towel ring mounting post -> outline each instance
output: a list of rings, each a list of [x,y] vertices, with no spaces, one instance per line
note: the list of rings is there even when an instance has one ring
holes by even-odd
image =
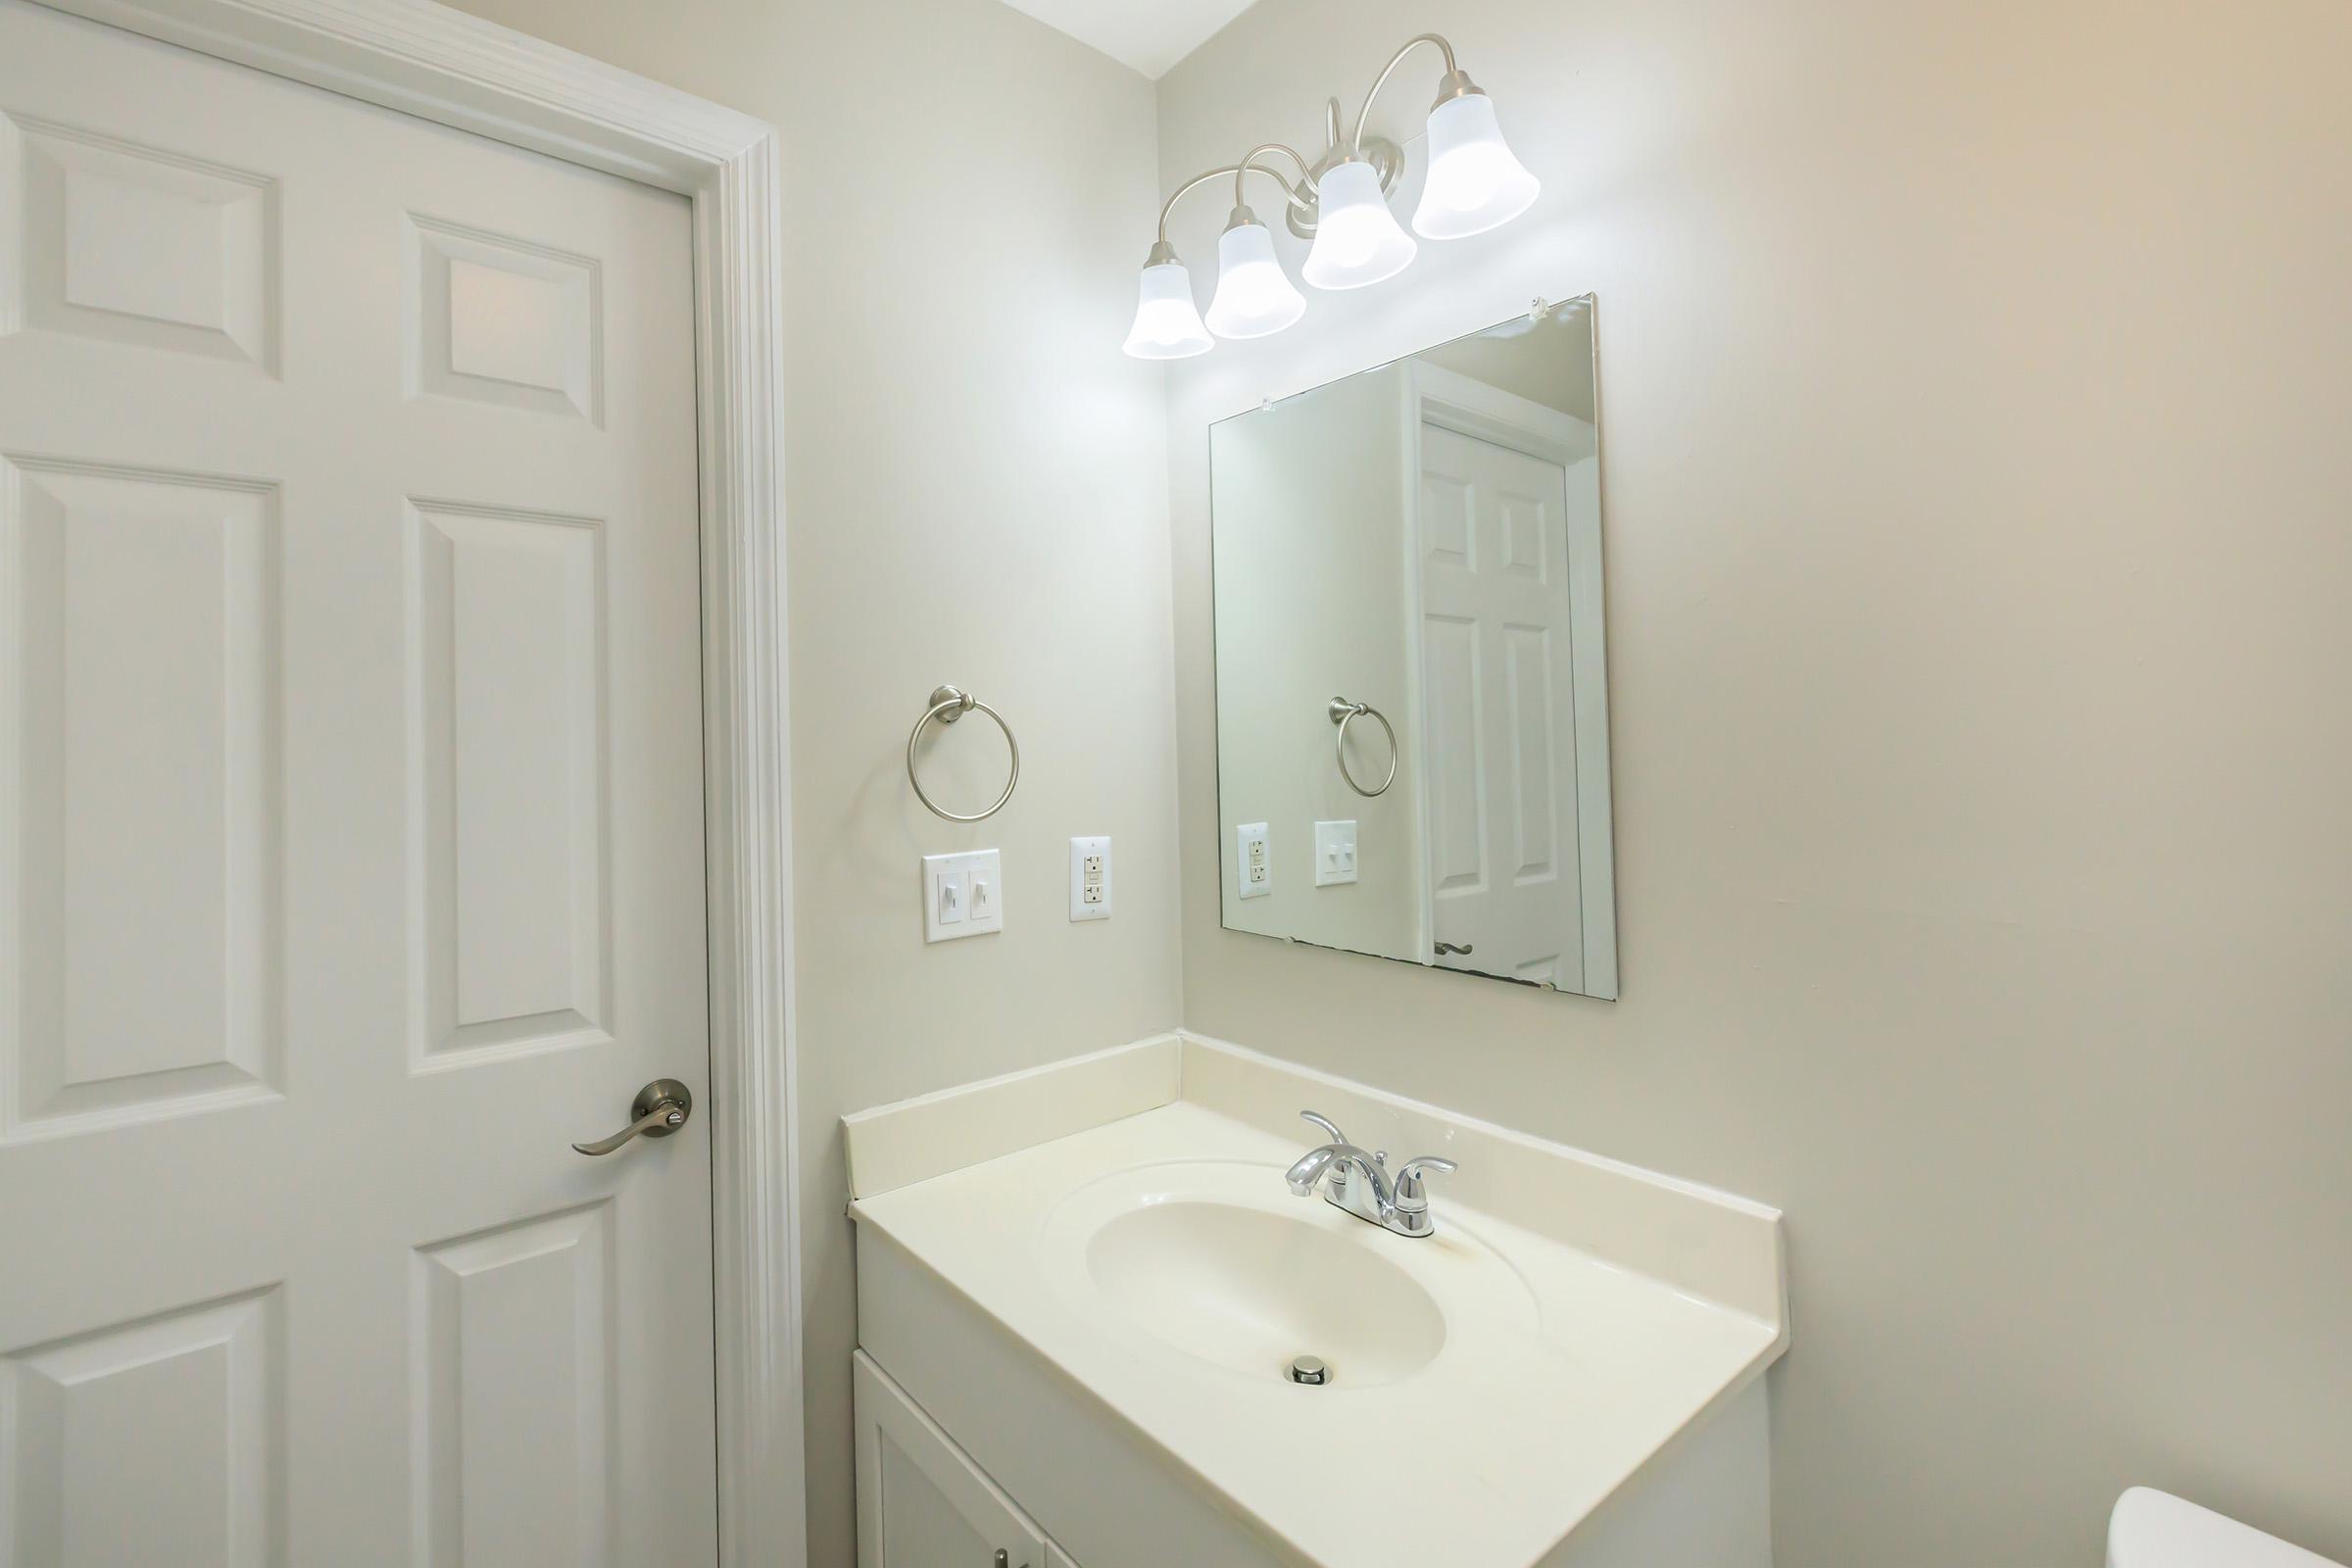
[[[1020,756],[1016,737],[1000,711],[959,688],[943,684],[930,693],[929,706],[910,732],[906,748],[906,769],[909,782],[921,803],[936,815],[952,821],[977,822],[993,815],[1008,802],[1017,786],[1020,770]],[[925,729],[935,720],[950,725],[974,709],[990,716],[1004,732],[1010,756],[1010,774],[1001,795],[986,809],[970,814],[946,810],[931,799],[919,781],[916,760],[917,746]]]
[[[1396,734],[1390,722],[1380,710],[1367,704],[1351,702],[1344,697],[1334,697],[1326,709],[1330,721],[1336,725],[1335,754],[1339,768],[1349,787],[1364,798],[1377,798],[1389,789],[1396,773],[1399,756]],[[1391,750],[1391,760],[1388,772],[1376,788],[1366,789],[1355,778],[1348,766],[1345,746],[1348,726],[1355,718],[1368,715],[1378,721],[1386,734]]]

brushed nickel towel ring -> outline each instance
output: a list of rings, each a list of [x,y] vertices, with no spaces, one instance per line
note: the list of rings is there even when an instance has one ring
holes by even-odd
[[[930,706],[910,732],[906,750],[906,769],[911,787],[923,805],[940,817],[957,822],[975,822],[993,815],[1010,800],[1019,779],[1020,758],[1017,742],[1005,718],[991,706],[951,685],[941,685],[930,696]],[[917,776],[916,748],[924,729],[935,720],[950,725],[974,709],[995,720],[1004,734],[1010,755],[1010,774],[1002,794],[984,810],[969,815],[941,808],[925,792]]]
[[[1353,703],[1343,697],[1334,697],[1327,708],[1329,718],[1338,728],[1334,746],[1339,768],[1349,787],[1364,798],[1375,798],[1385,793],[1394,781],[1398,763],[1398,750],[1394,727],[1381,711],[1367,704]],[[1345,742],[1348,724],[1355,718],[1368,714],[1378,720],[1386,733],[1392,755],[1387,774],[1376,788],[1366,789],[1354,778],[1348,766],[1345,751]]]

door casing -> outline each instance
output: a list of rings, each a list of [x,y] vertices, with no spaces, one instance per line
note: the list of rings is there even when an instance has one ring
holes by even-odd
[[[713,1233],[720,1560],[724,1568],[803,1568],[807,1556],[793,996],[786,606],[783,557],[780,154],[776,130],[758,120],[428,0],[38,0],[51,8],[691,198],[694,211],[710,1051]]]

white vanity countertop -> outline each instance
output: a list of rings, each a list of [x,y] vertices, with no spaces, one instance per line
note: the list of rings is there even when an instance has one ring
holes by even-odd
[[[1438,1145],[1387,1144],[1397,1155],[1443,1151],[1462,1160],[1463,1178],[1430,1178],[1435,1236],[1407,1239],[1288,1191],[1282,1173],[1318,1136],[1278,1136],[1265,1123],[1307,1102],[1346,1123],[1395,1105],[1407,1133],[1429,1134],[1444,1113],[1310,1075],[1212,1043],[1169,1040],[1185,1098],[881,1192],[886,1146],[956,1110],[952,1096],[909,1103],[918,1120],[851,1126],[858,1221],[878,1229],[1041,1358],[1117,1414],[1265,1533],[1325,1568],[1524,1568],[1537,1562],[1688,1424],[1745,1386],[1787,1347],[1775,1211],[1465,1120]],[[1311,1389],[1184,1352],[1140,1319],[1152,1310],[1149,1285],[1107,1293],[1088,1246],[1112,1222],[1157,1203],[1211,1203],[1226,1222],[1287,1238],[1275,1255],[1311,1250],[1365,1287],[1330,1332],[1386,1351],[1398,1316],[1444,1319],[1391,1369],[1365,1348],[1353,1383],[1346,1352],[1298,1345],[1333,1361],[1333,1384]],[[1635,1234],[1668,1233],[1670,1272],[1695,1273],[1732,1306],[1570,1240]],[[1624,1189],[1628,1223],[1515,1212],[1509,1219],[1464,1200],[1477,1196],[1605,1206]],[[1548,1155],[1576,1166],[1562,1182],[1466,1180],[1479,1157],[1509,1174]],[[1716,1205],[1720,1211],[1653,1225],[1642,1205]],[[1419,1286],[1427,1299],[1405,1299],[1390,1265]],[[1007,1097],[974,1102],[1002,1127]],[[1139,1268],[1162,1268],[1154,1229]],[[1285,1227],[1300,1222],[1327,1234],[1330,1244]],[[1235,1095],[1270,1100],[1236,1113]]]

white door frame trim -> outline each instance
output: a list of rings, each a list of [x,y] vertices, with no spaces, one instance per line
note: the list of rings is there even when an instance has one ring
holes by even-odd
[[[720,1559],[727,1568],[797,1568],[807,1560],[791,931],[789,741],[781,454],[781,193],[777,132],[754,119],[427,0],[40,0],[43,5],[690,197],[694,206],[702,562],[711,1078],[707,1102],[712,1149]]]

